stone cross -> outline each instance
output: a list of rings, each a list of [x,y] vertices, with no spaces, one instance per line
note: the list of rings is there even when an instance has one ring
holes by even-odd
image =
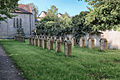
[[[85,45],[85,41],[84,37],[81,37],[80,40],[80,47],[83,47],[84,49]]]
[[[75,46],[76,44],[76,40],[74,36],[72,39],[72,46]]]
[[[95,46],[94,38],[91,38],[91,36],[88,40],[88,47],[89,49],[93,49]]]
[[[55,48],[56,52],[61,52],[61,42],[58,38],[56,41],[56,45],[55,43],[56,47]]]
[[[107,39],[103,38],[102,38],[100,40],[100,48],[102,51],[106,51],[108,48],[108,47],[107,44],[108,46]]]
[[[64,46],[65,57],[66,56],[71,56],[72,49],[72,45],[71,41],[67,41],[69,40],[65,41]]]

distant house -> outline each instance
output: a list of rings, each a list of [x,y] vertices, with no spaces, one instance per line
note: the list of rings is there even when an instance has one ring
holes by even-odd
[[[39,21],[47,15],[47,12],[43,11],[42,11],[38,17],[38,21]]]
[[[2,21],[0,23],[1,23],[0,26],[0,38],[12,38],[16,35],[17,31],[17,27],[18,29],[19,25],[23,25],[22,26],[24,30],[26,38],[27,37],[32,34],[32,32],[35,28],[35,17],[34,16],[35,12],[33,7],[32,6],[32,5],[19,4],[16,11],[12,12],[11,13],[11,14],[16,15],[16,16],[11,19],[7,19],[7,23]]]
[[[57,16],[60,17],[64,14],[58,13]]]
[[[48,12],[42,11],[38,17],[38,21],[39,21],[46,16]],[[57,16],[60,17],[63,15],[60,13],[58,13]]]

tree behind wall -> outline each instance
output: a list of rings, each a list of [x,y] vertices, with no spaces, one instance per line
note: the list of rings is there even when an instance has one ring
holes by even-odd
[[[85,19],[86,15],[90,12],[86,11],[81,12],[80,14],[73,17],[72,18],[72,24],[73,28],[72,26],[72,33],[73,35],[77,40],[78,43],[80,38],[81,37],[87,34],[88,33],[92,32],[91,26],[89,25],[88,27],[85,23]]]

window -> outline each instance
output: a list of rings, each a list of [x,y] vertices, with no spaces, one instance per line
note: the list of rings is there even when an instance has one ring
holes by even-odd
[[[13,21],[13,27],[16,28],[22,27],[22,19],[20,18],[14,18]]]
[[[13,25],[14,29],[16,27],[15,23],[16,25],[15,21],[15,17],[13,20]]]
[[[22,19],[20,17],[20,27],[22,27]]]

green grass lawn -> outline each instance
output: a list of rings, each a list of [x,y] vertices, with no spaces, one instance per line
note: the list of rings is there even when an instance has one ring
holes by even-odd
[[[12,40],[0,40],[0,44],[2,44],[4,48],[8,55],[9,56],[10,56],[16,65],[24,74],[23,74],[25,78],[26,78],[29,80],[120,80],[120,50],[115,50],[117,51],[112,50],[104,52],[101,52],[98,48],[91,50],[87,48],[81,48],[78,46],[72,48],[72,56],[70,57],[65,57],[63,52],[64,50],[62,45],[62,52],[60,53],[56,53],[55,50],[48,51],[50,50],[46,49],[42,49],[41,47],[36,47],[28,44],[28,41],[25,42],[27,43],[24,43]]]

